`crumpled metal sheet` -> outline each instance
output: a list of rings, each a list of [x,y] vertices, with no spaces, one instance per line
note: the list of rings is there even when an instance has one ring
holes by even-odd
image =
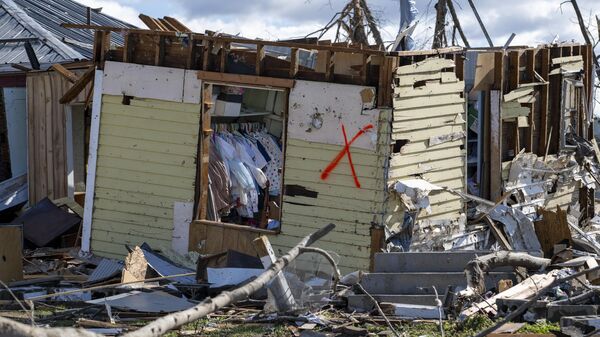
[[[88,283],[92,283],[102,281],[111,278],[116,275],[121,273],[121,272],[124,267],[123,261],[114,260],[105,258],[97,266],[89,277],[87,281]]]
[[[122,310],[129,310],[138,312],[157,313],[167,313],[180,311],[191,308],[194,304],[185,299],[174,296],[162,291],[145,292],[137,291],[131,291],[131,292],[103,298],[89,301],[85,303],[96,304],[107,304],[108,306]]]
[[[177,266],[172,263],[165,258],[157,254],[152,250],[148,244],[144,243],[140,248],[143,250],[145,258],[149,266],[157,272],[161,276],[177,275],[182,274],[195,273],[194,270]],[[195,276],[182,276],[180,277],[172,278],[172,280],[178,283],[185,284],[197,284]]]
[[[58,207],[47,198],[45,198],[11,223],[16,224],[22,224],[25,238],[34,244],[39,247],[43,247],[66,232],[73,227],[81,222],[81,218]]]
[[[508,239],[513,249],[517,251],[541,251],[542,248],[535,232],[535,228],[533,222],[524,213],[517,209],[504,205],[499,205],[492,210],[489,215],[492,219],[503,224]]]

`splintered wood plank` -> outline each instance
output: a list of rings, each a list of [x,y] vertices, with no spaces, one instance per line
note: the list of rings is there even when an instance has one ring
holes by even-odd
[[[396,97],[403,98],[408,98],[424,96],[439,95],[455,93],[459,93],[463,92],[464,88],[464,82],[446,83],[439,83],[437,80],[432,82],[427,82],[424,86],[415,87],[411,86],[399,87],[394,88],[394,93]]]
[[[409,65],[398,67],[395,72],[400,75],[423,73],[439,72],[447,68],[454,68],[455,64],[452,59],[438,58],[428,58],[426,60]]]
[[[566,244],[570,246],[572,241],[571,233],[567,221],[567,212],[560,209],[560,205],[556,207],[556,212],[541,208],[538,209],[538,214],[542,216],[540,221],[534,221],[535,231],[540,242],[545,257],[553,257],[554,247],[557,244]]]
[[[78,80],[78,76],[74,73],[67,69],[63,66],[60,64],[55,64],[51,67],[56,71],[62,76],[68,80],[69,82],[74,83]]]
[[[580,54],[576,56],[560,57],[552,59],[552,65],[562,64],[566,63],[570,63],[583,62],[583,58]]]
[[[428,107],[438,106],[442,106],[456,104],[464,104],[465,100],[457,93],[453,93],[449,94],[437,95],[434,100],[430,97],[419,97],[403,99],[396,99],[394,102],[394,109],[408,109]]]
[[[522,87],[524,88],[519,88],[515,89],[508,93],[504,95],[504,102],[508,102],[516,100],[530,95],[534,93],[534,88],[530,87]]]
[[[81,91],[85,89],[85,88],[93,79],[95,70],[94,66],[90,66],[86,71],[73,85],[67,92],[66,91],[60,100],[60,104],[65,104],[69,103],[79,95]]]

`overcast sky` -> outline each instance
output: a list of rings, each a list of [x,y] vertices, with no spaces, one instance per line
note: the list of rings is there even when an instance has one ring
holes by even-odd
[[[340,10],[348,0],[184,0],[76,0],[91,7],[103,7],[103,12],[138,26],[145,27],[137,17],[140,12],[154,17],[173,16],[197,32],[210,30],[242,35],[249,38],[280,39],[295,37],[302,37],[324,26],[335,13]],[[563,0],[475,0],[476,5],[495,45],[503,45],[513,31],[517,35],[512,45],[534,45],[551,42],[557,34],[560,41],[583,41],[571,4],[567,3],[560,5]],[[366,0],[379,20],[384,40],[393,40],[397,32],[399,23],[399,0]],[[429,47],[435,18],[434,0],[416,0],[419,11],[419,22],[416,38],[418,47]],[[487,46],[485,39],[469,6],[467,0],[454,0],[460,21],[472,46]],[[591,29],[595,39],[599,38],[594,15],[600,15],[600,0],[577,0],[584,16],[592,23]]]

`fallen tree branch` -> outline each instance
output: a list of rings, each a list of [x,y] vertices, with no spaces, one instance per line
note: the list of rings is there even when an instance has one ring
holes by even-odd
[[[197,320],[219,309],[231,304],[244,300],[264,286],[282,270],[286,266],[300,254],[301,248],[309,246],[324,236],[336,227],[334,224],[329,224],[315,233],[308,235],[286,254],[277,259],[268,269],[252,281],[241,287],[230,291],[226,291],[213,298],[209,298],[201,303],[192,308],[162,317],[135,331],[123,335],[123,337],[158,337],[171,330]]]
[[[551,261],[550,259],[536,257],[528,254],[509,251],[501,251],[478,257],[468,263],[465,269],[468,287],[473,288],[477,294],[485,293],[485,272],[495,268],[503,266],[524,267],[530,270],[543,270],[550,265]]]
[[[103,335],[91,332],[84,329],[66,328],[45,328],[28,326],[19,322],[8,319],[9,318],[0,317],[0,334],[4,337],[29,337],[33,336],[38,337],[106,337]]]
[[[401,337],[401,335],[397,332],[377,301],[370,293],[365,290],[360,283],[356,284],[361,291],[369,298],[377,309],[379,313],[382,317],[392,332],[396,337]]]
[[[314,247],[303,247],[301,248],[300,249],[300,253],[314,253],[322,255],[331,264],[333,271],[334,283],[332,288],[335,293],[337,285],[339,283],[341,278],[341,274],[337,265],[337,264],[331,255],[326,251],[322,249]]]
[[[539,290],[533,297],[506,316],[503,320],[499,321],[493,326],[486,329],[478,333],[475,337],[482,337],[486,336],[497,329],[499,327],[514,319],[519,316],[535,303],[537,300],[553,288],[563,283],[576,278],[582,275],[596,271],[600,270],[600,266],[596,266],[596,267],[588,269],[572,274],[568,276],[557,279],[547,286]]]

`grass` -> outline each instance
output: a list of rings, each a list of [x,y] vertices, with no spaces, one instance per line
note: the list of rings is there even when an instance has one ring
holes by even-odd
[[[199,324],[197,328],[197,332],[194,336],[209,337],[252,337],[256,336],[275,337],[285,337],[290,336],[289,330],[283,325],[273,325],[247,324],[225,325],[221,325],[217,328],[208,327],[208,328]],[[174,331],[165,335],[165,337],[177,337],[181,335],[178,331]],[[185,326],[190,328],[188,329],[184,328],[182,331],[188,330],[189,331],[195,331],[196,329],[193,325],[191,326]]]
[[[559,323],[552,323],[542,320],[532,324],[527,324],[517,331],[518,333],[533,334],[547,334],[555,332],[560,331],[560,327]]]
[[[445,336],[462,337],[472,336],[478,332],[495,324],[492,320],[485,316],[481,315],[476,315],[466,319],[464,322],[446,321],[443,323]],[[404,333],[409,336],[421,336],[434,337],[441,336],[438,324],[433,322],[410,322],[398,326],[397,330]]]

